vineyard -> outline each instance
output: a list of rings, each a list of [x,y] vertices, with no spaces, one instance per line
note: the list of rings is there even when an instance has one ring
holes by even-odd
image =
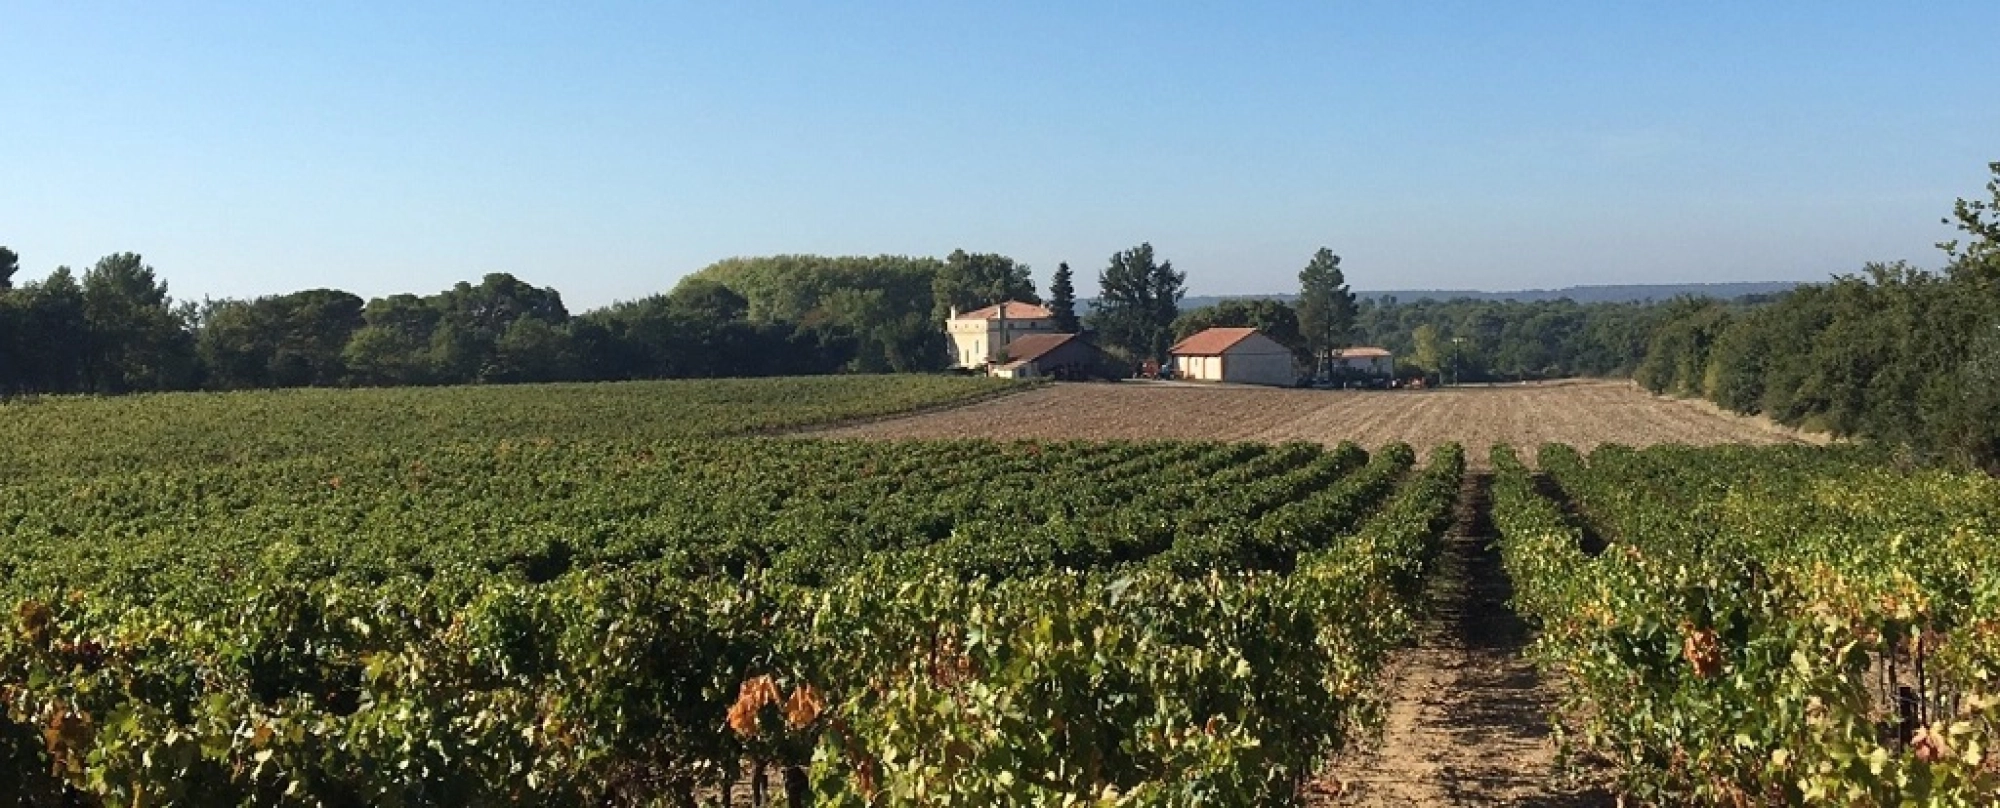
[[[0,803],[35,805],[599,805],[791,800],[829,805],[1002,804],[1260,805],[1292,801],[1304,779],[1373,714],[1376,670],[1410,632],[1412,604],[1459,487],[1463,455],[1449,446],[1421,458],[1407,446],[1161,442],[852,441],[684,437],[757,431],[775,416],[718,406],[668,427],[626,422],[632,435],[550,429],[548,410],[508,411],[503,400],[428,438],[369,403],[349,421],[280,410],[244,413],[235,438],[194,436],[219,450],[171,455],[172,438],[147,435],[224,416],[174,411],[212,402],[164,397],[155,420],[105,425],[106,442],[10,444],[8,461],[24,471],[0,487],[0,594],[12,610],[0,641]],[[43,401],[14,408],[109,407],[123,402]],[[585,397],[627,391],[560,390]]]
[[[905,375],[897,376],[841,376],[505,386],[342,390],[308,389],[221,393],[173,393],[97,398],[63,396],[0,398],[0,480],[45,474],[81,474],[347,455],[371,447],[426,447],[462,441],[615,439],[651,440],[772,433],[798,427],[910,413],[1020,392],[1034,385],[994,379]]]
[[[1250,443],[1195,440],[785,437],[793,431],[992,399],[1045,400],[1049,389],[961,378],[854,378],[25,400],[0,404],[0,602],[0,804],[30,805],[1273,805],[1341,791],[1347,773],[1322,771],[1337,750],[1368,750],[1377,779],[1414,750],[1371,729],[1410,702],[1388,660],[1415,641],[1437,578],[1464,577],[1488,516],[1500,554],[1482,574],[1537,631],[1529,654],[1562,697],[1554,717],[1573,760],[1642,805],[1992,805],[2000,795],[2000,563],[1989,542],[2000,525],[2000,484],[1981,476],[1895,469],[1859,446],[1539,446],[1532,469],[1507,443],[1492,447],[1490,485],[1453,442],[1420,453],[1398,441]]]
[[[1585,457],[1563,445],[1539,451],[1540,476],[1530,472],[1506,446],[1494,449],[1493,514],[1520,610],[1542,625],[1536,659],[1569,683],[1562,719],[1577,750],[1610,765],[1625,792],[1648,803],[1719,805],[1993,805],[2000,794],[2000,552],[1992,544],[2000,523],[2000,484],[1983,476],[1887,468],[1862,449],[1601,447]]]

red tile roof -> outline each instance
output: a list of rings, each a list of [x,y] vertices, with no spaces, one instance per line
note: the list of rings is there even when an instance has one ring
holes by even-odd
[[[1223,354],[1238,343],[1257,333],[1257,329],[1244,327],[1217,327],[1207,329],[1190,336],[1170,348],[1170,353],[1177,355],[1211,356]]]
[[[1043,306],[1016,301],[1007,301],[1002,303],[969,312],[959,314],[957,319],[999,319],[1001,312],[1001,307],[1005,306],[1005,316],[1009,319],[1052,319],[1054,315],[1051,311]]]
[[[1385,349],[1377,347],[1353,347],[1338,350],[1338,356],[1345,358],[1351,357],[1358,358],[1379,358],[1392,356],[1391,352]]]
[[[1038,359],[1075,338],[1077,334],[1033,334],[1017,338],[1006,345],[1007,357],[1010,365],[1028,362]]]

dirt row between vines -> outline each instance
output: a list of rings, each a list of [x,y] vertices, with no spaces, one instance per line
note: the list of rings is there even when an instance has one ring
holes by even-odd
[[[1424,621],[1417,644],[1396,654],[1381,679],[1386,699],[1381,738],[1361,741],[1337,755],[1323,775],[1309,784],[1303,799],[1308,808],[1356,806],[1363,808],[1451,808],[1504,805],[1540,808],[1613,808],[1619,803],[1600,781],[1603,773],[1563,767],[1548,715],[1557,695],[1523,653],[1531,639],[1530,627],[1507,605],[1513,589],[1494,546],[1490,507],[1490,474],[1472,473],[1463,482],[1453,524],[1427,585]]]
[[[1603,443],[1767,444],[1815,441],[1813,437],[1758,419],[1735,416],[1700,403],[1653,396],[1628,382],[1581,381],[1412,391],[1320,391],[1183,383],[1060,384],[941,411],[812,431],[827,437],[899,438],[1090,439],[1207,439],[1276,442],[1299,440],[1332,444],[1348,439],[1369,448],[1402,441],[1422,449],[1444,442],[1461,442],[1475,466],[1484,463],[1490,445],[1507,442],[1530,452],[1545,442],[1569,443],[1584,451]]]
[[[1348,439],[1369,448],[1405,441],[1421,450],[1447,441],[1463,444],[1475,469],[1465,480],[1442,557],[1429,580],[1424,631],[1415,647],[1399,651],[1383,677],[1383,733],[1344,750],[1303,795],[1309,808],[1415,806],[1422,808],[1516,805],[1544,808],[1609,808],[1619,803],[1589,772],[1564,772],[1548,719],[1554,689],[1523,655],[1532,631],[1507,605],[1512,588],[1494,547],[1485,462],[1492,444],[1509,443],[1530,453],[1544,442],[1567,443],[1585,451],[1602,444],[1776,444],[1823,441],[1764,420],[1734,416],[1704,403],[1651,396],[1629,382],[1589,381],[1420,391],[1320,391],[1167,383],[1071,384],[1051,386],[948,410],[818,430],[816,435],[864,438],[1123,439],[1167,438],[1337,443]]]

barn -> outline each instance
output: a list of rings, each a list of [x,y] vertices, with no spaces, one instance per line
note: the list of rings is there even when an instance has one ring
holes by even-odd
[[[1114,377],[1110,360],[1104,351],[1079,334],[1032,334],[1018,337],[1006,345],[1007,361],[992,368],[993,375],[1009,378],[1036,378],[1047,377],[1068,380],[1081,380]]]
[[[1170,348],[1177,376],[1186,379],[1237,383],[1288,386],[1294,385],[1299,376],[1295,358],[1290,349],[1252,328],[1217,327],[1196,333]]]

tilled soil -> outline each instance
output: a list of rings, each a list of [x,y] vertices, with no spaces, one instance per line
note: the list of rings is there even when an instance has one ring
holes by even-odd
[[[1445,441],[1463,443],[1474,465],[1484,464],[1490,445],[1507,442],[1529,452],[1546,442],[1568,443],[1584,451],[1603,443],[1650,444],[1782,443],[1808,441],[1812,437],[1766,422],[1650,395],[1628,382],[1582,381],[1413,391],[1324,391],[1178,383],[1059,384],[939,412],[829,428],[813,432],[824,436],[895,438],[981,437],[1003,439],[1138,439],[1153,438],[1336,442],[1349,439],[1369,448],[1404,441],[1422,450]]]
[[[1530,638],[1528,628],[1506,605],[1512,588],[1493,546],[1487,498],[1491,477],[1470,473],[1461,492],[1457,517],[1427,591],[1427,617],[1418,646],[1400,653],[1383,677],[1388,698],[1382,737],[1374,743],[1363,742],[1334,760],[1326,775],[1309,785],[1305,804],[1319,808],[1334,806],[1420,806],[1539,806],[1543,808],[1607,808],[1618,803],[1607,791],[1561,770],[1547,715],[1554,696],[1522,653]]]

